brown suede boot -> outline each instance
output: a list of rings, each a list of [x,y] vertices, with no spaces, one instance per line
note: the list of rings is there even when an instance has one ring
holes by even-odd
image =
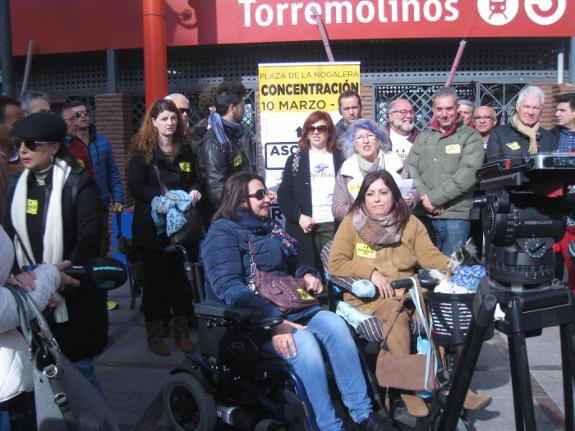
[[[417,396],[413,394],[402,392],[401,397],[405,404],[410,415],[417,417],[425,417],[429,415],[429,410],[424,400]]]
[[[493,397],[486,395],[481,395],[475,394],[470,388],[468,391],[463,405],[466,410],[476,411],[485,408],[491,401]]]
[[[170,317],[165,317],[160,319],[161,327],[161,331],[160,335],[163,339],[164,338],[168,337],[170,334]]]
[[[165,342],[163,341],[161,336],[162,332],[162,323],[159,319],[151,322],[146,322],[145,324],[147,335],[147,341],[149,350],[153,353],[162,356],[169,356],[171,353],[169,348]]]
[[[189,331],[188,322],[189,320],[187,316],[174,316],[173,323],[173,329],[174,337],[177,347],[184,352],[193,352],[193,346],[189,338]]]

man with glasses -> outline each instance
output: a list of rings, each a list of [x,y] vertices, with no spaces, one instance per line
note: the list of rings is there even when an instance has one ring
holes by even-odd
[[[404,162],[407,157],[412,146],[419,133],[415,125],[415,115],[413,107],[409,100],[403,98],[399,98],[389,102],[387,115],[388,121],[386,128],[392,144],[392,149]]]
[[[173,101],[179,111],[184,124],[186,128],[186,133],[188,133],[190,117],[190,104],[188,98],[182,94],[178,93],[173,93],[163,98],[165,99]]]
[[[337,139],[340,140],[343,135],[347,130],[350,125],[362,116],[362,106],[361,99],[358,93],[352,90],[348,90],[340,94],[338,99],[339,113],[343,116],[336,125],[336,131]]]
[[[105,256],[109,249],[108,214],[108,207],[112,202],[112,211],[116,212],[120,212],[125,201],[121,178],[113,153],[111,144],[106,135],[97,132],[95,126],[91,124],[88,112],[85,104],[80,101],[72,101],[66,106],[66,110],[74,121],[75,130],[75,137],[79,139],[89,151],[89,158],[98,187],[100,195],[100,202],[102,213],[103,239],[101,252]]]
[[[544,104],[544,93],[538,86],[527,86],[519,92],[516,104],[516,113],[508,124],[497,127],[491,132],[486,149],[486,162],[495,160],[525,158],[540,152],[554,152],[557,147],[557,140],[550,132],[540,127],[539,122]]]
[[[44,112],[51,112],[49,97],[46,93],[29,90],[22,95],[20,100],[21,106],[25,113],[25,115],[29,115],[33,113]]]
[[[469,222],[472,196],[472,190],[475,184],[475,172],[483,163],[484,151],[481,139],[477,132],[458,121],[457,103],[458,94],[452,88],[442,88],[433,97],[433,118],[429,129],[422,131],[417,138],[406,160],[406,164],[421,197],[419,207],[431,221],[437,247],[446,255],[450,255],[467,241],[469,234]]]
[[[77,131],[76,122],[76,116],[72,106],[70,105],[76,102],[73,102],[62,105],[60,114],[67,126],[67,134],[64,141],[64,145],[68,148],[73,156],[81,167],[85,168],[94,177],[94,172],[90,158],[88,147],[83,141],[75,136]]]
[[[488,106],[481,106],[476,108],[473,114],[473,126],[478,133],[480,134],[485,147],[486,147],[490,134],[497,124],[497,120],[496,113],[494,109]]]

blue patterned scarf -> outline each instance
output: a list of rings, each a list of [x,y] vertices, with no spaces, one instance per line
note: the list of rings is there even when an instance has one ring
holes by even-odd
[[[220,144],[222,151],[226,152],[230,150],[232,144],[230,138],[237,142],[244,135],[244,130],[241,124],[228,121],[224,119],[216,112],[212,112],[208,118],[208,124],[213,128],[217,142]]]
[[[282,252],[285,256],[293,256],[297,255],[297,241],[285,232],[285,231],[279,223],[267,217],[258,217],[243,209],[238,212],[238,218],[237,223],[244,228],[257,235],[264,235],[274,238],[280,245]]]

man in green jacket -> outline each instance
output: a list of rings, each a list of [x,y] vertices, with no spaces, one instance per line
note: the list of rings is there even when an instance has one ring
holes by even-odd
[[[449,255],[465,243],[469,235],[469,215],[471,207],[472,191],[475,184],[475,172],[482,165],[484,158],[483,144],[480,135],[473,129],[461,123],[457,110],[458,95],[452,88],[441,88],[433,97],[433,108],[434,114],[430,127],[418,136],[406,160],[406,164],[421,197],[419,206],[431,219],[434,232],[436,245],[444,254]]]

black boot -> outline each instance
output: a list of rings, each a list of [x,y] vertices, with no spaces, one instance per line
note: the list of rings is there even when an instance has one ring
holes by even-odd
[[[374,412],[366,419],[360,423],[358,429],[361,431],[399,431],[399,429],[394,425],[392,420],[390,419],[385,411],[378,412]]]

